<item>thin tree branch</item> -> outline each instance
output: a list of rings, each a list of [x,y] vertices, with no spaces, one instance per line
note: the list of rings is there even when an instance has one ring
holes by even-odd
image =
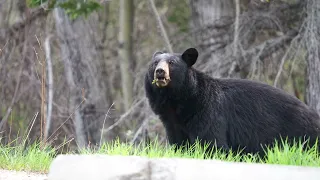
[[[10,114],[12,110],[14,103],[15,105],[18,90],[20,85],[22,73],[23,67],[23,62],[22,64],[19,71],[18,76],[17,83],[15,89],[14,94],[9,107],[7,110],[6,114],[5,115],[2,119],[0,123],[0,130],[1,130],[3,126],[7,121],[8,117]]]
[[[124,121],[126,116],[128,116],[131,112],[133,110],[137,107],[138,107],[139,104],[146,100],[145,96],[144,98],[141,99],[136,103],[132,106],[131,105],[130,109],[120,116],[119,120],[117,121],[112,125],[105,130],[105,132],[107,132],[111,130],[118,125],[123,121]]]
[[[167,45],[167,49],[168,48],[170,53],[173,53],[173,50],[168,37],[167,34],[167,33],[164,27],[160,16],[157,10],[153,0],[149,0],[151,6],[155,16],[159,25],[163,36]]]
[[[3,50],[6,46],[8,44],[9,40],[7,40],[7,41],[3,47],[2,46],[2,50],[0,47],[0,55],[1,55]]]
[[[145,119],[139,128],[136,132],[130,143],[133,144],[135,142],[139,135],[145,127],[147,125],[148,119]]]
[[[282,57],[280,65],[279,64],[279,69],[275,78],[273,86],[276,87],[281,74],[283,69],[283,66],[288,55],[290,51],[291,50],[294,43],[300,36],[298,34],[292,41],[289,48],[287,50],[284,56]]]
[[[234,30],[234,38],[233,47],[234,45],[233,50],[233,55],[236,56],[238,52],[237,53],[238,47],[237,49],[239,37],[239,25],[240,9],[240,4],[239,0],[233,0],[235,1],[236,11],[235,21]]]
[[[31,131],[34,125],[34,124],[39,112],[37,112],[34,116],[32,122],[32,123],[28,132],[26,136],[24,141],[23,145],[24,147],[27,140],[29,137]]]
[[[101,146],[102,138],[104,129],[105,123],[106,120],[110,110],[114,104],[113,102],[112,104],[105,115],[105,119],[104,120],[102,129],[100,137],[100,141],[99,146]]]
[[[1,121],[0,124],[0,130],[1,130],[3,126],[7,121],[7,119],[12,110],[12,108],[16,100],[17,94],[20,84],[22,73],[24,63],[26,56],[27,46],[26,48],[27,44],[27,40],[26,42],[25,40],[23,50],[23,55],[21,67],[18,74],[18,78],[17,83],[13,97],[9,107],[5,115]],[[27,34],[26,31],[27,32],[25,28],[25,35]]]
[[[239,24],[240,8],[240,4],[239,0],[233,0],[235,1],[236,11],[234,30],[234,34],[233,47],[233,56],[235,56],[235,58],[238,54],[238,49],[239,33]],[[233,61],[230,68],[228,72],[228,76],[229,78],[234,71],[236,67],[239,62]],[[237,58],[234,59],[237,60]]]
[[[85,100],[86,99],[83,99],[80,104],[76,107],[73,113],[71,113],[65,121],[51,134],[45,142],[46,142],[60,129],[71,117],[75,112],[77,109],[78,111],[78,109],[82,104]]]

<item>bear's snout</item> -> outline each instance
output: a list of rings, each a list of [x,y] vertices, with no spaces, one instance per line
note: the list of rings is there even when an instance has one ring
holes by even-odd
[[[154,72],[154,80],[157,86],[160,87],[164,87],[168,85],[170,81],[169,65],[168,64],[165,60],[161,60],[157,65]]]
[[[159,78],[164,78],[165,74],[165,72],[162,68],[158,68],[157,70],[156,68],[156,77]]]

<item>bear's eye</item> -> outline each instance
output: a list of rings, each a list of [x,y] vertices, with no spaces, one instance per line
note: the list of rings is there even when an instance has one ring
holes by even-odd
[[[169,64],[173,64],[174,62],[174,60],[169,60]]]

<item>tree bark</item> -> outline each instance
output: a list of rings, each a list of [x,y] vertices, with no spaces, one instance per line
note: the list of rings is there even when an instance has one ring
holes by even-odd
[[[82,63],[81,62],[79,44],[77,43],[77,39],[74,34],[74,30],[72,26],[70,21],[65,13],[60,7],[54,10],[55,15],[57,32],[59,37],[60,37],[61,43],[60,45],[62,60],[64,64],[64,70],[67,81],[70,91],[71,96],[70,99],[70,108],[74,113],[74,120],[75,118],[74,124],[76,136],[76,141],[79,148],[83,148],[87,146],[87,141],[84,130],[83,119],[81,116],[80,109],[76,107],[82,103],[81,92],[76,84],[77,79],[81,79],[80,69],[76,66]]]
[[[98,21],[96,15],[91,15],[86,19],[80,17],[75,20],[71,21],[62,8],[56,8],[54,11],[57,32],[60,40],[60,48],[64,70],[70,92],[70,113],[74,113],[74,126],[78,148],[85,148],[89,143],[95,145],[99,143],[101,134],[99,133],[106,113],[111,104],[109,99],[106,96],[106,92],[108,91],[106,83],[103,79],[102,75],[102,71],[103,66],[101,65],[104,60],[102,54],[103,52],[97,50],[95,37],[97,34],[95,27]],[[109,119],[105,122],[107,127],[114,123]],[[110,131],[106,136],[110,137],[114,135],[114,131]],[[105,111],[103,112],[99,111],[100,109]],[[99,124],[96,126],[93,124]]]
[[[53,72],[51,56],[51,50],[50,41],[51,35],[49,35],[46,39],[44,45],[46,60],[46,66],[48,79],[48,83],[47,108],[47,114],[45,126],[44,135],[44,140],[45,142],[51,133],[52,127],[52,113],[53,95]]]
[[[227,44],[231,44],[233,34],[229,30],[232,26],[233,20],[235,15],[234,0],[191,0],[192,18],[192,26],[195,30],[201,28],[201,31],[196,33],[195,36],[196,42],[199,47],[200,53],[199,60],[202,63],[196,63],[202,65],[201,69],[212,73],[212,75],[219,77],[224,76],[228,76],[228,72],[229,72],[233,62],[231,60],[223,59],[224,55],[230,51],[231,51],[231,55],[233,50],[226,48]]]
[[[319,36],[320,32],[320,2],[317,0],[308,0],[307,5],[307,16],[306,39],[306,44],[308,52],[307,55],[307,91],[306,89],[307,97],[307,103],[310,107],[314,109],[320,114],[320,40]]]
[[[123,99],[123,106],[125,111],[127,111],[130,107],[133,100],[133,81],[134,75],[132,74],[133,70],[133,55],[132,50],[133,50],[132,46],[133,44],[132,42],[133,24],[134,7],[133,0],[120,0],[120,18],[119,41],[119,48],[120,64],[121,76],[121,80]]]

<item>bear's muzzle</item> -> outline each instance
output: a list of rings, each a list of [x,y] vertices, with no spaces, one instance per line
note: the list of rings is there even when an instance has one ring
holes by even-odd
[[[168,85],[170,81],[169,65],[165,60],[161,60],[156,67],[154,73],[154,80],[157,86],[160,87],[164,87]]]

